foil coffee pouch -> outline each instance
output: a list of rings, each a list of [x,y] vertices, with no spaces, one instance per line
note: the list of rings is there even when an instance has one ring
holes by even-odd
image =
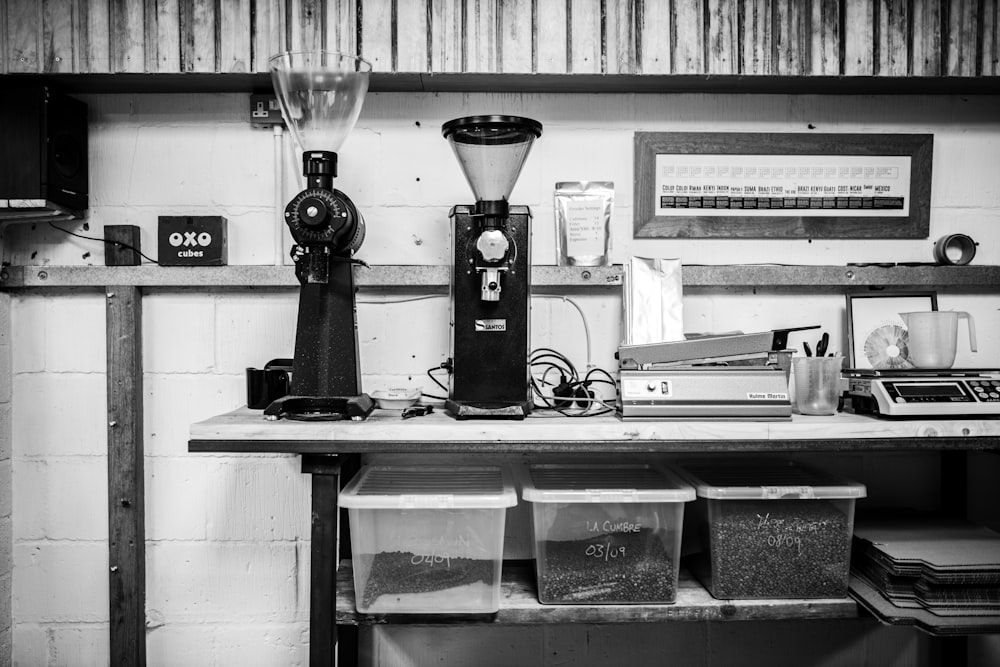
[[[632,257],[624,267],[623,304],[623,344],[630,345],[680,341],[684,340],[682,302],[683,293],[682,266],[680,259],[652,259]]]
[[[610,226],[614,195],[614,182],[582,181],[582,182],[557,182],[554,197],[558,262],[559,266],[606,266],[610,264]]]

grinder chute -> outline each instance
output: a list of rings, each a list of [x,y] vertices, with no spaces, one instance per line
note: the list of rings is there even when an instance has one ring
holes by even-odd
[[[306,188],[289,202],[283,216],[295,243],[292,250],[300,292],[290,395],[276,400],[264,410],[265,419],[365,419],[375,405],[370,397],[361,393],[353,276],[354,254],[364,241],[364,220],[348,196],[332,187],[338,170],[337,152],[358,118],[368,86],[371,64],[358,57],[326,51],[295,51],[282,53],[269,59],[272,81],[284,119],[302,154]]]
[[[494,418],[523,419],[532,408],[528,361],[530,294],[530,210],[525,206],[511,206],[508,201],[534,140],[542,134],[542,124],[529,118],[499,115],[483,115],[455,119],[443,125],[442,133],[450,143],[476,199],[475,205],[457,205],[451,210],[453,257],[451,287],[452,333],[451,339],[452,371],[447,408],[456,418]]]

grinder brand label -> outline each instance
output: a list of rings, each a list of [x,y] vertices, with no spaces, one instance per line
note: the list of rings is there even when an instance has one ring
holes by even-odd
[[[475,322],[475,332],[487,332],[506,331],[506,319],[477,319]]]

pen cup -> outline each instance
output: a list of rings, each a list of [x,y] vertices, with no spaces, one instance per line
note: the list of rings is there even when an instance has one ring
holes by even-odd
[[[805,415],[832,415],[836,413],[839,401],[841,372],[843,357],[839,356],[827,357],[796,357],[792,359],[795,391],[795,402],[799,413]]]

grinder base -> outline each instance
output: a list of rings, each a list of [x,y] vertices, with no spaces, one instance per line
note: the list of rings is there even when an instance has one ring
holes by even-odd
[[[470,419],[500,419],[523,420],[531,409],[531,405],[528,401],[520,402],[470,402],[447,399],[444,406],[457,420]]]

